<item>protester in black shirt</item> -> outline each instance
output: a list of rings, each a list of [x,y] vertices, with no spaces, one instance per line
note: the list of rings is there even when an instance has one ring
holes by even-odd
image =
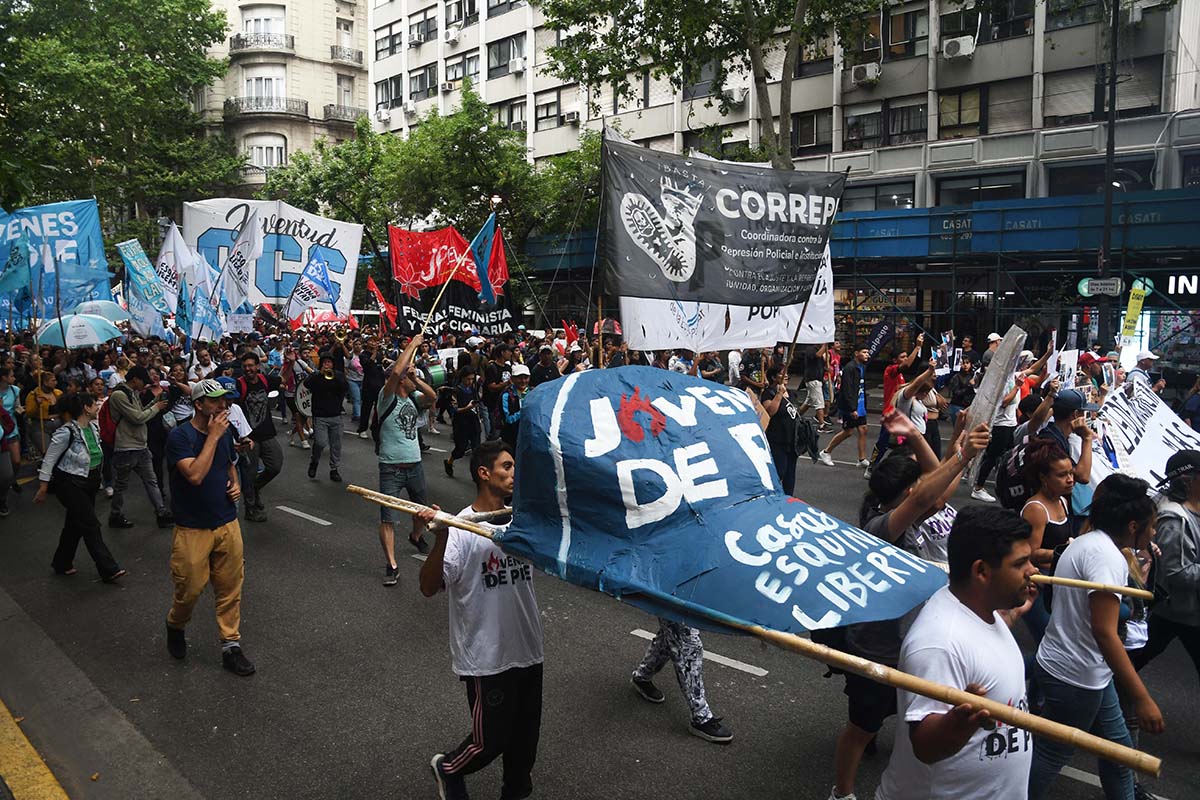
[[[549,346],[543,346],[539,351],[539,361],[531,370],[530,387],[536,387],[542,383],[562,377],[553,356],[553,349]]]
[[[701,356],[698,367],[698,374],[706,380],[723,384],[726,373],[726,368],[722,363],[717,353],[713,351],[709,351],[701,354]]]
[[[348,382],[343,373],[334,371],[334,358],[328,352],[320,357],[320,371],[309,376],[303,383],[312,394],[312,407],[313,443],[308,471],[309,478],[315,479],[322,452],[328,447],[330,454],[330,480],[334,482],[343,481],[339,472],[343,426],[344,401],[349,393]]]
[[[797,454],[795,448],[797,409],[790,399],[787,386],[787,371],[780,367],[771,366],[767,373],[767,384],[761,394],[761,403],[771,417],[765,433],[772,457],[784,491],[793,496],[795,488]]]
[[[376,345],[368,343],[360,356],[360,362],[363,372],[363,377],[361,394],[362,400],[358,429],[359,438],[366,439],[370,437],[369,428],[371,417],[379,395],[387,379]]]
[[[500,429],[499,410],[500,398],[511,385],[512,359],[512,347],[501,344],[494,349],[492,358],[485,367],[483,392],[486,409],[485,426],[487,438],[498,438]]]
[[[460,383],[455,389],[452,397],[453,411],[453,433],[454,449],[443,463],[447,476],[454,477],[453,461],[480,447],[481,427],[478,408],[480,401],[475,371],[468,367],[462,370],[459,375]]]
[[[252,430],[249,437],[255,444],[240,454],[238,465],[247,520],[259,522],[266,521],[267,516],[260,492],[282,471],[283,451],[276,437],[276,429],[270,411],[269,391],[279,389],[280,378],[268,377],[260,372],[260,358],[253,352],[246,352],[241,359],[243,375],[237,380],[239,396],[236,402],[241,407]],[[261,461],[263,472],[257,471]]]

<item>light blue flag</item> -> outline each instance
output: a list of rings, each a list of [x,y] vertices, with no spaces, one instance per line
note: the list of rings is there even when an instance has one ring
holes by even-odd
[[[169,314],[171,310],[154,267],[141,245],[136,239],[119,242],[116,246],[126,268],[126,282],[131,291],[136,290],[142,298],[155,307],[160,313]]]
[[[190,288],[185,277],[180,276],[180,286],[176,316],[176,326],[182,331],[184,336],[190,336],[191,329],[190,296]]]
[[[28,288],[30,281],[30,260],[29,256],[30,242],[28,231],[22,227],[19,235],[10,250],[8,259],[4,269],[0,276],[0,292],[6,293],[18,291],[23,288]]]
[[[493,211],[485,223],[471,243],[470,248],[475,264],[481,288],[479,297],[486,303],[493,305],[496,301],[496,297],[488,275],[488,270],[495,241],[496,223],[496,215]]]
[[[205,296],[202,287],[197,287],[192,299],[191,310],[192,314],[191,337],[198,341],[217,341],[222,337],[224,330],[223,312],[219,311],[217,306],[209,302],[209,298]],[[223,305],[228,306],[227,301]]]

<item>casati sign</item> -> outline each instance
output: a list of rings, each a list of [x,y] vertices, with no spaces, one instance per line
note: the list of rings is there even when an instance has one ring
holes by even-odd
[[[358,264],[363,226],[317,216],[293,207],[281,201],[265,201],[219,198],[195,203],[185,203],[183,233],[186,243],[206,257],[210,264],[220,268],[253,210],[257,210],[263,236],[262,254],[257,260],[251,273],[249,301],[254,304],[265,303],[285,303],[315,250],[327,263],[338,314],[349,314]]]

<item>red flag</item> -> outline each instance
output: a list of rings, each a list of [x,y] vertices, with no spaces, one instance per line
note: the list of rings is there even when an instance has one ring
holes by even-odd
[[[577,326],[573,324],[569,325],[564,319],[562,323],[564,331],[564,337],[567,348],[578,341],[578,330]]]
[[[385,319],[393,329],[397,326],[397,308],[386,300],[383,294],[371,276],[368,276],[367,287],[376,300],[377,306],[382,319]]]
[[[502,232],[498,225],[495,230],[495,237],[487,272],[489,280],[495,294],[499,295],[503,294],[503,285],[509,279],[509,274]]]
[[[478,293],[482,288],[469,249],[469,244],[457,230],[451,227],[429,232],[417,232],[389,226],[389,245],[394,279],[400,284],[402,292],[417,299],[421,289],[444,284],[454,272],[454,278],[470,286]],[[501,254],[502,268],[507,278],[507,267]]]

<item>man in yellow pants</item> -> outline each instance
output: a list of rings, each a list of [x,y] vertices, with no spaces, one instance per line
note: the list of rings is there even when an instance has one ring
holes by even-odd
[[[192,399],[196,412],[189,422],[172,429],[166,445],[175,525],[170,565],[174,587],[174,601],[166,619],[168,650],[178,660],[186,657],[187,645],[184,630],[194,606],[208,582],[213,584],[217,620],[222,642],[222,666],[241,677],[254,674],[255,666],[243,655],[240,639],[240,606],[244,573],[243,544],[237,517],[237,504],[240,492],[235,445],[223,398],[228,392],[214,379],[203,379],[192,386]]]

